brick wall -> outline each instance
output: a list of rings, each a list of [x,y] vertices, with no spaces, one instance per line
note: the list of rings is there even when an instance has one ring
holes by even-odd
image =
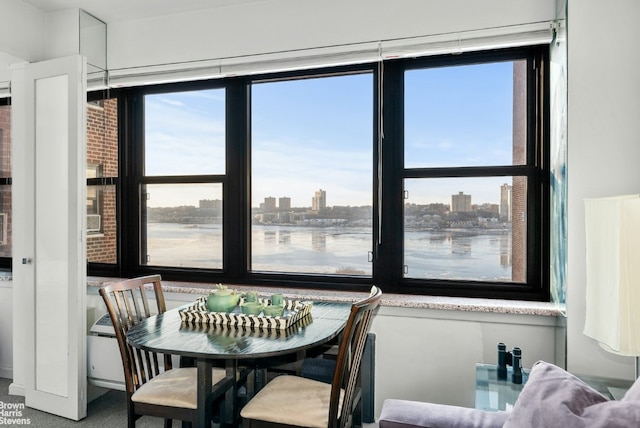
[[[526,255],[527,243],[527,184],[526,177],[517,176],[513,178],[512,197],[512,282],[525,282],[527,261]],[[523,164],[526,160],[527,119],[526,100],[526,61],[515,61],[514,65],[513,78],[514,82],[513,95],[514,110],[513,115],[513,158],[515,164]]]
[[[118,177],[117,99],[107,99],[101,107],[90,103],[87,108],[87,165],[102,165],[103,177]],[[87,258],[88,262],[116,263],[117,259],[116,220],[116,195],[114,186],[102,186],[102,233],[89,233],[87,237]]]

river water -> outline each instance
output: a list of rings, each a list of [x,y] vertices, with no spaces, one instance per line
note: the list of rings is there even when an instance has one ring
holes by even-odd
[[[368,254],[372,249],[372,234],[370,228],[345,227],[306,227],[271,225],[260,226],[252,225],[252,270],[276,272],[371,275],[372,265],[368,261]],[[404,260],[407,278],[455,279],[496,281],[511,281],[511,231],[457,230],[421,231],[406,231],[405,236],[405,247]],[[189,225],[169,223],[148,223],[148,265],[220,269],[222,265],[222,230],[220,225]]]

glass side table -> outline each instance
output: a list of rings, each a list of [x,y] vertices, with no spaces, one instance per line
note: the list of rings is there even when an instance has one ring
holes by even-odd
[[[497,377],[497,365],[485,364],[476,364],[476,381],[475,408],[487,411],[503,411],[512,409],[529,376],[529,369],[522,369],[523,384],[514,384],[512,381],[513,367],[507,366],[507,380],[499,380]]]
[[[628,389],[632,386],[633,382],[632,380],[615,379],[595,376],[576,374],[577,377],[590,386],[611,400],[620,400],[624,395]]]
[[[512,367],[507,367],[507,380],[497,380],[497,365],[485,364],[476,364],[476,385],[475,408],[487,411],[507,411],[512,409],[529,376],[530,369],[522,369],[523,375],[523,384],[512,384],[511,377],[513,372]],[[624,394],[633,384],[632,380],[615,379],[596,376],[580,375],[578,373],[577,377],[590,386],[611,400],[618,400],[622,398]]]

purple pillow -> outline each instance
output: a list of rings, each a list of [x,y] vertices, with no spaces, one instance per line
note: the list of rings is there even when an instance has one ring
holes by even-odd
[[[541,427],[560,427],[564,428],[585,427],[604,427],[609,425],[595,425],[586,418],[582,416],[585,409],[598,404],[609,404],[607,398],[576,377],[561,368],[549,363],[541,361],[534,365],[530,373],[529,378],[518,398],[511,413],[504,424],[504,428]],[[634,424],[626,426],[638,426]]]
[[[640,400],[640,381],[636,380],[630,388],[625,394],[621,401],[632,401],[639,402]]]
[[[612,428],[627,428],[640,426],[640,404],[637,402],[623,400],[617,401],[610,401],[590,406],[581,414],[585,427]]]

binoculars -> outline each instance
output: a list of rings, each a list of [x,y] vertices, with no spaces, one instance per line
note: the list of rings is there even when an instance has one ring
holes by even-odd
[[[507,380],[507,366],[513,366],[512,381],[515,384],[522,384],[522,369],[521,364],[522,352],[519,347],[514,347],[511,352],[506,350],[506,345],[503,343],[498,343],[498,355],[497,378],[500,380]]]

